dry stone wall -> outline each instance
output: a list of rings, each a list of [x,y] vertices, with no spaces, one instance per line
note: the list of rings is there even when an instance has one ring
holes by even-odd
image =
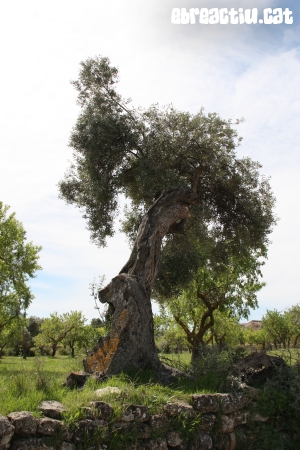
[[[42,402],[40,408],[44,416],[36,419],[30,412],[14,412],[5,417],[0,415],[0,450],[108,450],[113,447],[136,450],[236,450],[236,430],[256,421],[264,422],[268,419],[261,416],[255,409],[255,398],[258,392],[253,389],[242,395],[224,394],[203,394],[191,396],[191,404],[181,403],[167,403],[160,414],[150,414],[147,406],[137,405],[128,406],[119,420],[114,420],[114,410],[110,404],[100,401],[92,402],[82,410],[84,417],[71,427],[64,424],[62,417],[65,408],[59,403],[54,401]]]

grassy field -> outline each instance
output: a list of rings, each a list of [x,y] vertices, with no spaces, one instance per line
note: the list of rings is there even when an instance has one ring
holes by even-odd
[[[24,410],[33,412],[37,416],[39,415],[38,404],[44,400],[55,400],[61,402],[67,410],[66,420],[72,420],[80,414],[80,408],[88,405],[90,401],[99,399],[95,394],[95,390],[107,386],[117,386],[121,391],[120,395],[108,395],[101,400],[111,403],[117,414],[121,414],[122,407],[131,403],[147,405],[152,413],[158,412],[166,402],[179,400],[188,401],[191,393],[212,392],[220,392],[220,381],[226,378],[223,361],[207,358],[195,381],[187,380],[182,380],[176,385],[165,387],[158,384],[151,373],[122,374],[99,384],[93,378],[89,379],[84,389],[80,390],[70,390],[62,386],[68,374],[72,371],[82,370],[82,360],[84,356],[82,355],[73,359],[67,356],[49,357],[41,356],[31,357],[24,360],[19,357],[3,357],[0,361],[0,414],[5,415],[13,411],[20,411]],[[160,356],[164,363],[175,366],[185,371],[189,371],[191,355],[187,352],[180,354],[164,354]],[[295,361],[299,361],[298,350],[277,350],[269,353],[281,356],[296,369]]]
[[[192,392],[209,392],[209,389],[204,389],[183,381],[180,385],[169,387],[163,387],[155,382],[151,377],[151,373],[126,375],[122,374],[99,384],[95,380],[90,379],[83,390],[70,390],[62,386],[69,372],[82,370],[82,357],[72,358],[59,356],[55,358],[38,356],[25,359],[17,357],[5,357],[0,360],[0,414],[5,415],[13,411],[20,411],[24,410],[33,412],[37,416],[39,415],[38,404],[44,400],[55,400],[61,402],[68,409],[67,420],[72,420],[73,415],[77,417],[81,407],[87,406],[90,401],[99,399],[95,394],[95,390],[109,385],[119,387],[121,391],[120,395],[108,395],[101,400],[110,402],[117,412],[121,413],[121,405],[133,403],[148,405],[152,412],[157,412],[167,401],[174,400],[188,401]],[[182,364],[187,364],[191,356],[182,354],[178,359],[178,355],[167,355],[169,360]]]

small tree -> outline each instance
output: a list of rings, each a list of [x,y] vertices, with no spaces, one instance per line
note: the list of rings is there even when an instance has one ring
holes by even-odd
[[[0,202],[0,329],[10,325],[11,322],[23,315],[34,298],[27,283],[29,279],[35,277],[35,272],[41,269],[38,263],[39,255],[41,248],[32,244],[32,242],[26,242],[26,233],[22,224],[15,218],[15,214],[8,214],[9,207]]]
[[[260,280],[261,273],[260,268],[262,264],[255,256],[251,255],[246,258],[233,254],[230,259],[227,255],[227,263],[222,262],[222,256],[215,256],[216,249],[214,245],[208,254],[205,266],[198,270],[190,286],[178,296],[169,296],[169,292],[172,292],[169,279],[158,279],[156,291],[158,300],[166,305],[176,321],[183,329],[192,348],[192,361],[198,358],[200,346],[205,345],[214,338],[221,345],[224,339],[221,338],[220,326],[216,326],[216,314],[221,313],[223,320],[228,321],[236,320],[248,316],[250,309],[257,306],[257,293],[264,284]]]

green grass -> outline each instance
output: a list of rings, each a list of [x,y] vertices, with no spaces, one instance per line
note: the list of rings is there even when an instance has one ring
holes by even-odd
[[[0,395],[1,401],[0,414],[5,415],[13,411],[29,411],[39,416],[38,404],[44,400],[55,400],[61,402],[66,408],[71,418],[77,416],[81,407],[88,405],[90,401],[100,400],[95,394],[95,390],[107,386],[117,386],[121,391],[120,395],[107,394],[102,400],[110,403],[114,408],[117,416],[122,414],[122,410],[129,404],[142,404],[149,407],[151,413],[159,412],[166,403],[172,401],[190,401],[190,394],[197,392],[207,392],[199,384],[184,380],[180,383],[169,387],[164,387],[157,383],[154,377],[150,372],[130,373],[112,377],[104,382],[99,383],[93,378],[89,379],[83,390],[70,390],[62,386],[69,372],[82,370],[82,356],[74,359],[62,356],[55,358],[38,356],[29,358],[25,360],[17,357],[5,357],[0,360]],[[168,355],[169,360],[178,360],[178,355]]]

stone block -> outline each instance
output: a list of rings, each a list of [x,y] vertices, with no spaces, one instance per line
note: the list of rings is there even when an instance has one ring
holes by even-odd
[[[12,450],[56,450],[55,446],[51,444],[49,444],[45,438],[29,437],[31,438],[23,438],[14,440],[10,448]]]
[[[11,423],[15,428],[15,433],[21,435],[33,435],[36,433],[37,429],[37,420],[30,412],[24,411],[20,411],[22,412],[13,412],[11,413],[7,416]]]
[[[67,441],[71,441],[73,436],[73,433],[71,429],[63,424],[61,421],[55,419],[47,418],[39,418],[41,419],[37,419],[38,424],[37,433],[42,435],[49,436],[58,436],[63,440]]]
[[[176,447],[181,445],[183,441],[182,440],[180,437],[179,433],[175,432],[176,431],[172,431],[168,433],[166,437],[167,438],[167,442],[168,446],[172,447]]]
[[[248,403],[248,399],[243,395],[223,394],[218,394],[218,397],[220,401],[221,407],[221,412],[224,414],[228,414],[239,410],[244,408]]]
[[[48,417],[59,420],[62,419],[62,415],[66,410],[64,406],[59,402],[51,400],[49,401],[42,401],[39,405],[38,407],[43,414],[47,417]]]
[[[15,427],[13,426],[7,418],[1,415],[0,416],[0,449],[8,449],[10,445],[10,442],[14,434]]]
[[[100,439],[106,440],[108,437],[108,423],[100,420],[96,420],[84,419],[86,420],[81,420],[76,424],[75,431],[75,442],[84,442],[87,436],[92,437],[98,434]]]
[[[154,432],[165,433],[169,428],[169,422],[168,418],[166,414],[154,414],[156,415],[151,415],[149,419],[149,424],[152,429]]]
[[[198,412],[203,413],[201,414],[217,412],[220,410],[220,401],[218,395],[214,394],[194,394],[196,395],[192,395],[192,404],[194,409]]]
[[[170,417],[174,417],[178,416],[183,415],[190,417],[191,417],[195,416],[195,412],[192,406],[186,403],[180,402],[178,403],[167,403],[164,407],[164,412]]]
[[[200,430],[205,431],[209,431],[213,428],[216,421],[216,415],[211,413],[207,413],[209,414],[202,414],[200,420],[200,427],[199,425]]]
[[[112,417],[114,412],[113,408],[110,404],[100,401],[94,401],[89,403],[91,407],[94,411],[94,416],[105,421],[110,421]]]
[[[144,422],[148,421],[150,416],[149,413],[149,408],[145,406],[139,405],[131,405],[124,411],[123,415],[122,420],[127,422],[132,421],[140,422]]]

